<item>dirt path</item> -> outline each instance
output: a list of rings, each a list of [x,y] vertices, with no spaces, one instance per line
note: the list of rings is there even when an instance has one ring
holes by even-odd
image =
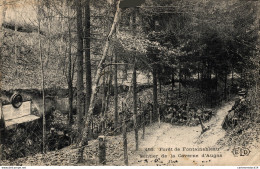
[[[178,154],[197,155],[202,155],[200,151],[185,151],[188,149],[183,150],[184,147],[189,148],[202,148],[211,147],[216,149],[217,147],[215,146],[217,141],[225,136],[225,131],[221,128],[221,124],[227,113],[231,108],[234,102],[228,102],[222,107],[218,110],[216,114],[209,122],[204,124],[206,126],[210,126],[209,130],[202,134],[201,133],[201,126],[190,127],[186,126],[174,126],[170,124],[166,123],[162,123],[160,128],[158,122],[149,127],[146,132],[145,139],[142,139],[140,143],[140,151],[136,152],[140,158],[138,161],[141,163],[137,165],[180,165],[184,163],[188,165],[195,163],[199,163],[193,157],[191,161],[189,158],[178,158]],[[162,155],[167,155],[167,158],[162,158]],[[153,155],[157,155],[157,159],[152,157],[156,157]],[[148,149],[152,150],[151,149],[152,147],[153,151],[149,151]],[[147,155],[148,158],[145,158],[145,155]],[[206,159],[202,161],[207,161]],[[179,149],[179,151],[175,150]]]
[[[136,158],[130,163],[133,165],[233,165],[239,165],[240,161],[242,166],[244,161],[250,160],[253,162],[257,162],[257,158],[260,157],[258,152],[252,149],[251,156],[243,157],[235,157],[230,149],[226,147],[222,148],[215,143],[219,140],[225,137],[226,131],[222,129],[221,125],[226,115],[231,108],[234,103],[235,102],[231,101],[222,106],[217,112],[215,116],[207,123],[203,124],[206,126],[210,126],[210,129],[205,132],[206,133],[201,134],[201,127],[199,126],[192,127],[184,126],[174,126],[170,124],[166,123],[162,123],[160,128],[158,122],[152,126],[150,126],[145,136],[145,139],[142,139],[140,143],[140,150],[134,154],[132,158]]]

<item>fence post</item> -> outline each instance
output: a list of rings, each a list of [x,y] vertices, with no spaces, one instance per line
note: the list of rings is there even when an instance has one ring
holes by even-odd
[[[103,165],[107,164],[106,163],[106,143],[105,136],[101,136],[97,137],[99,138],[99,163]]]

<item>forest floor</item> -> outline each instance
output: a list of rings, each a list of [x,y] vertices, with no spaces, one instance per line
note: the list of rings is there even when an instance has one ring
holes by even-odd
[[[177,126],[166,123],[155,123],[146,127],[144,140],[141,138],[142,134],[142,129],[139,130],[139,150],[135,151],[134,131],[128,132],[127,138],[128,144],[128,153],[129,165],[147,166],[148,165],[217,165],[242,165],[246,161],[248,166],[249,164],[253,165],[258,163],[259,153],[259,147],[254,147],[259,144],[259,142],[255,143],[248,147],[250,151],[249,155],[242,156],[239,154],[237,158],[233,155],[232,150],[234,147],[221,144],[217,144],[225,139],[226,133],[227,132],[222,129],[221,124],[227,113],[234,103],[234,101],[230,101],[219,108],[215,116],[208,122],[203,125],[211,127],[201,135],[201,126],[196,126],[192,127],[186,126]],[[44,155],[40,154],[33,156],[17,159],[13,161],[2,161],[0,164],[4,166],[9,165],[24,165],[28,166],[43,165],[99,165],[98,160],[98,140],[91,140],[86,148],[85,147],[84,159],[88,159],[81,164],[76,164],[76,155],[77,149],[74,149],[74,145],[56,151],[50,152]],[[122,134],[117,136],[106,136],[107,144],[106,154],[107,156],[107,165],[124,165],[123,144]],[[198,148],[211,148],[211,151],[202,151]]]

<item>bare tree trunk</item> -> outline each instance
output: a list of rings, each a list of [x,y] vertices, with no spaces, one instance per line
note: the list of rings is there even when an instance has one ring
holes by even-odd
[[[172,81],[171,79],[172,85],[172,91],[174,91],[175,82],[174,75],[174,71],[172,71]]]
[[[83,89],[84,91],[83,76],[83,37],[82,18],[82,4],[81,0],[77,0],[76,2],[77,12],[77,116],[78,134],[79,143],[81,139],[82,127],[83,129],[82,123],[83,125],[84,104],[84,96]]]
[[[139,106],[142,113],[140,116],[140,119],[142,120],[140,120],[142,124],[140,124],[140,128],[141,126],[143,130],[142,134],[142,137],[140,138],[144,139],[145,135],[145,124],[146,120],[145,117],[145,113],[144,109],[142,105],[141,99],[139,97],[138,101],[139,99]]]
[[[15,66],[15,76],[17,76],[18,72],[17,67],[18,69],[17,58],[17,41],[15,41],[14,48],[15,60],[14,58]],[[15,28],[14,33],[15,31],[15,37],[17,33],[17,23],[15,23]],[[14,10],[15,14],[16,19],[17,17],[17,12],[15,11]]]
[[[181,80],[182,82],[181,77],[181,69],[179,67],[179,97],[181,97]]]
[[[256,112],[259,116],[260,107],[259,100],[260,97],[259,96],[260,91],[259,93],[259,82],[260,78],[259,80],[260,70],[260,62],[259,53],[257,54],[255,58],[255,62],[257,67],[254,73],[255,75],[255,102],[256,108]],[[259,30],[259,23],[260,15],[259,16],[260,9],[260,2],[258,1],[254,2],[256,3],[257,10],[256,15],[256,27],[257,29],[255,30]],[[257,41],[259,45],[260,38],[259,33],[258,35],[258,39]]]
[[[42,50],[41,33],[40,35],[41,27],[41,17],[42,17],[40,13],[40,7],[41,3],[40,0],[38,0],[38,15],[37,13],[38,17],[38,40],[39,50],[39,54],[41,66],[41,73],[42,79],[41,83],[42,91],[43,107],[42,113],[43,125],[43,153],[46,153],[46,127],[45,110],[45,92],[44,85],[45,87],[44,82],[45,84],[44,77],[44,68],[43,61]]]
[[[90,35],[91,37],[90,30],[90,7],[89,0],[85,0],[85,50],[86,74],[86,104],[85,111],[87,114],[89,107],[92,90],[92,83],[91,66],[90,48]]]
[[[45,64],[46,66],[48,65],[48,61],[50,56],[51,45],[51,41],[50,39],[51,37],[50,32],[51,34],[51,30],[50,15],[51,15],[50,12],[50,5],[49,3],[47,7],[49,9],[47,10],[48,16],[48,20],[47,18],[48,26],[48,36],[47,34],[48,38],[48,41],[47,46],[48,44],[47,51],[47,56],[45,60]],[[63,21],[62,23],[62,28],[61,33],[62,31],[62,36],[61,40],[62,38],[62,43],[60,45],[60,52],[62,52],[63,35],[63,28],[64,30],[63,25]]]
[[[118,126],[118,80],[117,71],[118,73],[117,68],[117,64],[116,64],[114,66],[114,110],[115,108],[114,117],[115,118],[114,121],[115,134],[117,134],[118,130],[117,128]],[[117,62],[118,60],[117,55],[114,51],[113,53],[115,54],[115,63],[118,63]]]
[[[107,112],[107,108],[109,104],[110,94],[112,84],[112,63],[111,65],[110,67],[109,65],[108,74],[104,69],[103,82],[103,90],[102,107],[102,132],[104,135],[105,127],[105,113]],[[111,64],[112,62],[112,60],[113,60],[111,56]],[[107,79],[106,77],[107,75]]]
[[[218,73],[216,71],[216,91],[218,91]]]
[[[233,68],[232,66],[231,74],[232,74],[231,81],[231,85],[233,88],[234,78],[234,73]]]
[[[122,103],[123,118],[123,138],[124,152],[124,163],[127,167],[128,165],[128,159],[127,144],[127,135],[126,120],[126,113],[123,109],[123,101]]]
[[[112,81],[113,77],[111,76],[113,76],[111,70],[112,72],[112,66],[111,68],[108,82],[108,89],[105,101],[106,101],[105,104],[104,113],[106,113],[109,105],[110,99],[110,94],[112,87]],[[105,118],[105,115],[104,116]]]
[[[136,150],[138,150],[138,132],[137,115],[137,81],[136,68],[137,70],[136,63],[136,52],[134,53],[133,64],[134,64],[133,71],[132,79],[133,91],[133,120],[134,124],[135,138]],[[137,9],[134,9],[132,13],[131,12],[130,23],[130,28],[132,31],[133,36],[135,35],[136,25],[136,15]],[[136,36],[134,39],[134,45],[136,48]]]
[[[157,75],[156,66],[153,66],[153,73],[152,71],[153,77],[153,115],[152,119],[157,119],[157,108],[158,104],[157,97]]]
[[[3,37],[4,33],[3,32],[3,26],[2,26],[4,22],[5,18],[4,14],[5,6],[5,0],[3,0],[1,4],[0,2],[0,51],[2,47]]]
[[[133,109],[134,115],[134,124],[135,136],[136,150],[138,150],[138,131],[137,116],[137,83],[136,68],[136,55],[134,58],[134,63],[133,78],[133,107],[134,111]]]
[[[105,127],[105,123],[104,125],[105,117],[105,109],[106,97],[107,93],[106,88],[106,75],[105,70],[104,68],[103,81],[103,90],[102,105],[102,110],[101,108],[102,116],[102,123],[101,121],[102,125],[102,132],[104,135]]]
[[[117,25],[119,20],[120,14],[121,9],[119,8],[120,2],[120,0],[117,0],[117,7],[113,23],[109,33],[107,37],[103,51],[102,57],[97,68],[95,79],[92,87],[92,91],[89,109],[88,111],[89,112],[85,114],[85,124],[83,132],[81,141],[79,145],[78,160],[79,162],[83,157],[84,146],[86,145],[88,129],[90,118],[92,116],[94,108],[96,95],[97,95],[97,86],[99,85],[99,81],[101,76],[101,72],[103,68],[103,65],[107,57],[107,53],[109,48],[110,41]]]
[[[160,77],[158,77],[159,83],[159,92],[162,93],[162,89],[161,91],[162,87],[162,81]]]
[[[2,24],[3,25],[5,18],[4,12],[5,10],[5,0],[3,0],[0,4],[0,55],[2,55],[3,50],[2,52],[3,46],[2,46],[3,44],[4,32],[3,28]],[[0,80],[1,78],[1,73],[0,75]],[[0,66],[2,66],[1,64]]]
[[[3,45],[2,47],[3,37],[4,35],[3,26],[2,26],[4,22],[5,17],[4,16],[5,0],[1,3],[0,4],[0,55],[2,55],[3,50],[2,52]],[[3,127],[2,129],[2,124],[0,124],[0,162],[3,158],[3,155],[2,157],[3,152],[3,148],[2,141],[3,137],[2,136],[2,132],[4,129]],[[0,100],[0,123],[4,122],[2,108],[2,100]],[[2,79],[1,74],[0,72],[0,80]],[[3,63],[0,63],[0,66],[2,66],[1,64]]]
[[[198,71],[197,69],[198,77],[198,83],[200,80],[200,70],[199,72],[200,68],[199,63],[198,64]]]
[[[68,82],[69,101],[69,106],[68,119],[68,123],[70,126],[73,122],[73,76],[74,72],[72,70],[72,44],[71,27],[71,22],[69,18],[68,21],[68,33],[69,33],[68,37],[69,41],[68,52],[68,61],[69,59],[68,68],[68,76],[67,80],[68,78],[67,84]],[[68,16],[70,16],[70,9],[68,9]]]
[[[227,97],[227,77],[228,75],[226,70],[225,73],[224,77],[225,75],[224,79],[225,77],[224,84],[225,82],[224,87],[224,98],[226,101]]]

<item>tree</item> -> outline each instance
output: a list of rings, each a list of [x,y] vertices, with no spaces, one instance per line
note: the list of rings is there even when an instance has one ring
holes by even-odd
[[[133,74],[133,106],[134,122],[135,139],[136,146],[136,150],[138,150],[138,132],[137,115],[137,60],[135,54],[136,56],[136,52],[134,52],[133,65],[134,63]],[[133,35],[136,28],[136,9],[134,9],[132,13],[132,25],[131,27],[133,31]],[[134,44],[136,48],[136,42],[135,44],[136,39],[135,37]]]
[[[118,57],[116,52],[114,52],[115,58],[114,73],[114,110],[115,108],[114,116],[115,120],[114,118],[114,125],[115,125],[114,127],[116,131],[115,130],[115,134],[117,133],[118,129],[117,130],[118,126],[118,75],[117,77],[118,72],[117,69],[118,69],[117,67]]]
[[[83,36],[82,17],[82,2],[83,1],[80,0],[76,1],[77,17],[77,113],[78,137],[80,143],[82,130],[83,125],[83,121],[84,105],[84,95],[83,90],[84,92],[83,75]]]
[[[89,108],[90,101],[92,90],[92,83],[91,66],[90,48],[91,39],[90,36],[91,36],[90,31],[90,0],[85,0],[85,39],[85,56],[86,74],[86,103],[85,112],[87,112]]]
[[[42,94],[43,108],[42,112],[43,128],[43,143],[42,141],[43,149],[43,153],[46,153],[46,127],[45,110],[45,88],[44,71],[44,65],[42,53],[42,48],[41,33],[41,6],[42,4],[40,0],[38,0],[37,18],[38,20],[38,35],[39,55],[41,66],[41,80]]]
[[[67,74],[67,81],[69,96],[69,105],[68,120],[68,124],[71,125],[73,121],[73,86],[74,70],[74,66],[72,62],[72,43],[71,26],[71,20],[72,19],[68,18],[68,66],[66,76]],[[70,16],[70,8],[68,8],[68,16]],[[67,5],[69,4],[67,1]]]
[[[3,39],[4,34],[3,25],[5,18],[4,14],[5,16],[5,2],[6,4],[5,0],[3,0],[1,4],[0,2],[1,7],[0,5],[0,52],[3,52],[1,50]]]

